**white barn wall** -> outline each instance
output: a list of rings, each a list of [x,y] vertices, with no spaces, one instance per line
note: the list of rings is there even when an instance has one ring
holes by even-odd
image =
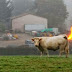
[[[47,19],[45,18],[40,17],[29,14],[24,16],[23,16],[12,19],[12,29],[14,30],[18,29],[22,31],[23,33],[24,31],[24,24],[45,24],[45,25],[47,29]]]

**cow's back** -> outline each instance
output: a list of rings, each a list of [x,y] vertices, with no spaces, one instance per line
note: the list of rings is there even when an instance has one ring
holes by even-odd
[[[47,37],[42,37],[42,39],[41,43],[40,43],[43,48],[56,49],[60,46],[58,45],[63,45],[61,44],[66,45],[68,41],[65,37],[64,39],[65,36],[60,35],[60,36]]]

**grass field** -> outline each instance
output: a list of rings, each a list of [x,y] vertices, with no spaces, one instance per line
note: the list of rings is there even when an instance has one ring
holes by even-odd
[[[49,58],[45,56],[41,57],[37,56],[0,56],[0,72],[72,72],[72,57],[67,58],[63,57],[60,58],[56,56],[55,57],[51,57]]]

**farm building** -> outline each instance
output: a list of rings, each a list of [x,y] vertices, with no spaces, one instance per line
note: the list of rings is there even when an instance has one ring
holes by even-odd
[[[15,30],[13,31],[18,30],[22,32],[29,31],[35,31],[33,30],[39,31],[48,27],[47,24],[47,20],[48,19],[44,18],[30,14],[25,14],[27,15],[22,15],[12,18],[12,30]]]

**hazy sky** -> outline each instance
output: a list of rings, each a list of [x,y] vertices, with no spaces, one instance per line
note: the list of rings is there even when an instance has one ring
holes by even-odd
[[[67,7],[67,11],[69,12],[69,15],[65,23],[66,24],[67,24],[68,31],[72,25],[72,23],[70,22],[72,19],[72,0],[64,0],[65,3]]]

